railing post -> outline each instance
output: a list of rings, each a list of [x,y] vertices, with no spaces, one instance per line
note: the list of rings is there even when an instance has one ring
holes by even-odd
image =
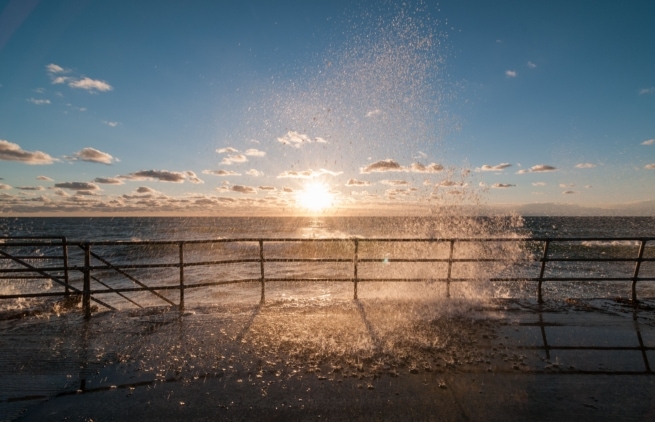
[[[541,261],[540,272],[538,280],[538,303],[543,303],[542,292],[542,287],[543,279],[545,272],[546,263],[548,258],[550,239],[545,241],[543,255]]]
[[[643,259],[644,249],[645,251],[646,240],[642,240],[640,246],[632,280],[631,293],[633,303],[638,303],[636,291],[636,286],[638,279],[640,268],[641,263]]]
[[[184,242],[180,241],[179,244],[179,269],[180,273],[179,277],[180,287],[180,294],[179,311],[181,315],[184,311],[185,305],[184,299],[185,293],[184,266]]]
[[[354,280],[353,278],[354,286],[354,300],[358,300],[358,247],[359,243],[358,239],[354,239],[354,255],[353,260]]]
[[[263,304],[265,303],[265,282],[264,261],[264,257],[263,240],[260,239],[259,242],[260,267],[261,281],[261,296],[260,303]]]
[[[84,251],[84,268],[83,272],[84,276],[83,285],[83,310],[85,319],[90,319],[91,315],[90,296],[90,246],[88,242],[83,245]]]
[[[446,286],[447,290],[446,293],[446,297],[450,299],[450,288],[452,269],[452,262],[454,254],[454,246],[455,240],[451,238],[450,243],[450,249],[448,262],[448,266]]]
[[[64,271],[65,293],[67,297],[70,294],[69,283],[68,258],[68,246],[66,237],[62,237],[63,245],[63,259]]]

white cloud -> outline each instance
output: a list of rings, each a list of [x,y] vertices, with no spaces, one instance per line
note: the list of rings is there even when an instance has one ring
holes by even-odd
[[[36,180],[47,181],[54,181],[52,178],[45,176],[40,175],[42,176],[38,176],[37,175]]]
[[[532,185],[535,186],[545,186],[548,184],[545,182],[533,182]]]
[[[40,99],[31,98],[27,99],[27,101],[33,104],[38,105],[46,105],[51,104],[51,101],[48,99]]]
[[[649,139],[642,142],[641,145],[649,146],[651,145],[655,145],[655,138],[651,138],[653,139]]]
[[[651,87],[647,88],[643,88],[638,91],[638,94],[641,95],[646,95],[655,94],[655,87]]]
[[[67,73],[68,71],[56,64],[52,63],[46,66],[47,72],[52,73]]]
[[[13,188],[11,186],[6,184],[1,184],[0,182],[0,190],[8,190]]]
[[[560,188],[566,188],[573,187],[576,185],[572,183],[567,184],[563,183],[562,183],[560,184],[559,185]]]
[[[390,159],[382,160],[373,163],[365,167],[360,169],[360,173],[384,172],[399,171],[404,171],[404,169],[399,163],[394,160]]]
[[[72,88],[83,89],[92,92],[99,91],[104,92],[113,90],[113,87],[105,81],[95,80],[85,77],[77,80],[73,80],[67,84]]]
[[[61,76],[57,76],[59,77],[53,77],[52,80],[52,84],[63,84],[72,78]]]
[[[494,166],[486,164],[479,168],[476,168],[476,171],[480,172],[501,171],[505,169],[506,168],[511,167],[511,163],[502,163]]]
[[[583,169],[587,169],[596,167],[596,165],[592,163],[580,163],[575,166],[577,168]]]
[[[385,159],[373,163],[365,167],[360,168],[360,173],[365,174],[377,172],[403,172],[426,173],[438,173],[444,170],[442,165],[436,163],[432,163],[427,166],[425,166],[419,163],[414,163],[409,167],[403,167],[396,161],[392,159]]]
[[[513,78],[517,76],[517,72],[513,70],[507,70],[506,69],[505,74],[508,77]]]
[[[381,183],[386,185],[395,186],[404,186],[409,185],[409,182],[408,182],[404,180],[382,180]]]
[[[514,187],[517,185],[513,184],[495,183],[492,186],[491,184],[491,188],[499,189]]]
[[[349,179],[346,184],[346,186],[369,186],[371,183],[367,181],[362,181],[354,179]]]
[[[124,183],[121,179],[117,178],[95,178],[93,182],[101,184],[106,184],[123,185]]]
[[[106,82],[99,80],[86,77],[66,76],[62,76],[62,74],[70,73],[71,71],[51,62],[50,64],[46,66],[46,70],[50,76],[53,84],[58,85],[66,83],[72,88],[79,89],[83,89],[92,93],[99,92],[97,91],[104,92],[113,90],[114,88]]]
[[[103,123],[111,127],[115,127],[118,126],[119,123],[118,122],[110,121],[103,121]],[[80,110],[83,111],[85,110]]]
[[[186,171],[187,180],[195,184],[204,184],[204,181],[199,178],[193,171]]]
[[[222,148],[216,149],[216,152],[220,154],[225,153],[236,153],[240,152],[236,149],[232,147],[225,147],[227,148]]]
[[[17,161],[32,165],[52,164],[55,160],[49,155],[40,151],[35,151],[33,152],[22,150],[18,144],[12,143],[5,140],[0,140],[0,160],[13,161]]]
[[[643,168],[651,170],[655,170],[655,163],[651,163],[644,166],[646,167]]]
[[[105,164],[110,164],[113,162],[118,160],[113,157],[109,154],[98,150],[93,148],[87,147],[79,151],[74,154],[74,159],[83,161],[90,162]]]
[[[221,170],[203,170],[202,173],[205,174],[219,176],[239,176],[242,174],[233,171],[220,169]]]
[[[444,180],[435,185],[438,187],[449,187],[447,188],[454,187],[465,187],[468,185],[464,182],[458,182],[450,180]]]
[[[335,172],[324,169],[315,170],[310,169],[302,171],[298,171],[292,170],[281,173],[276,178],[312,178],[324,175],[328,175],[335,176],[342,174],[342,172]]]
[[[237,154],[235,155],[227,155],[229,156],[223,158],[221,162],[222,165],[231,165],[235,163],[241,163],[248,162],[248,160],[246,156],[241,154]]]
[[[136,189],[136,193],[142,194],[153,193],[157,193],[157,191],[149,187],[145,186],[142,186]]]
[[[111,91],[113,88],[110,84],[105,81],[92,79],[87,77],[71,76],[62,76],[72,72],[68,69],[66,69],[56,64],[52,63],[46,66],[46,69],[51,79],[52,84],[63,84],[67,83],[69,87],[77,89],[82,89],[91,93]]]
[[[544,164],[540,164],[534,166],[529,169],[523,169],[516,173],[519,174],[524,174],[534,172],[552,172],[557,170],[557,168],[556,167]]]
[[[531,69],[533,69],[537,67],[538,66],[534,63],[530,61],[527,62],[527,67]]]
[[[262,157],[266,155],[266,153],[257,149],[252,148],[247,150],[243,153],[247,156],[253,156]]]
[[[231,188],[232,191],[241,193],[246,194],[255,194],[257,191],[254,187],[238,185],[233,185]]]
[[[162,170],[143,170],[121,176],[120,177],[127,180],[157,180],[165,182],[179,183],[183,183],[186,179],[187,175],[184,173],[172,171]]]
[[[294,131],[289,131],[282,137],[278,137],[277,139],[280,143],[298,148],[302,145],[308,143],[316,142],[317,143],[328,143],[325,139],[318,137],[312,139],[308,135],[304,134]]]
[[[366,117],[373,117],[381,114],[383,112],[379,109],[375,109],[375,110],[368,111],[366,114]]]
[[[65,182],[61,183],[56,183],[54,186],[57,188],[73,190],[78,191],[96,191],[101,189],[95,184],[87,182]]]
[[[263,176],[264,173],[259,171],[255,169],[251,169],[245,172],[247,173],[245,174],[256,177]]]
[[[419,163],[413,163],[408,171],[416,173],[438,173],[444,170],[442,165],[436,163],[432,163],[426,166]]]

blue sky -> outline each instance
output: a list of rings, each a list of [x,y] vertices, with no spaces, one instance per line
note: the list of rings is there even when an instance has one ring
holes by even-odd
[[[652,1],[449,1],[437,2],[323,1],[66,1],[0,0],[0,177],[0,215],[193,214],[225,215],[312,212],[365,214],[419,212],[445,205],[480,204],[527,213],[566,214],[655,214],[655,34],[651,31],[655,5]]]

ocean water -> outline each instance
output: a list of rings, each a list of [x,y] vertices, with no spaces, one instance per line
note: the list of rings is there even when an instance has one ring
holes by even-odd
[[[454,222],[452,216],[444,220],[424,217],[225,217],[194,217],[190,218],[178,217],[149,217],[127,218],[24,218],[0,219],[0,234],[6,236],[65,236],[70,240],[87,240],[91,241],[112,240],[185,240],[228,238],[305,238],[309,237],[324,238],[332,237],[345,238],[358,236],[365,237],[393,237],[460,236],[468,228],[475,229],[473,225],[463,222],[466,218]],[[497,226],[496,233],[503,234],[507,229],[507,221],[502,221]],[[488,224],[487,230],[493,228],[494,224]],[[477,235],[471,231],[470,235]]]
[[[484,217],[477,218],[465,217],[328,217],[311,217],[101,217],[0,218],[0,236],[65,236],[70,240],[183,240],[250,237],[255,238],[306,237],[413,237],[440,236],[474,237],[489,235],[518,235],[528,237],[646,237],[655,235],[655,217],[516,217],[504,216],[496,218]]]
[[[198,241],[224,239],[236,240],[229,242],[189,243],[184,245],[185,307],[206,306],[257,302],[261,295],[261,275],[259,239],[264,239],[266,301],[297,304],[349,300],[354,297],[354,271],[355,239],[423,239],[427,241],[360,241],[357,248],[358,297],[379,300],[435,301],[450,297],[454,300],[482,301],[501,298],[536,299],[536,283],[532,281],[502,281],[503,278],[533,278],[539,276],[543,242],[456,242],[451,252],[449,243],[440,239],[503,238],[583,238],[606,239],[552,244],[549,256],[561,258],[636,258],[641,244],[635,240],[613,239],[655,237],[655,217],[471,217],[451,215],[442,217],[304,217],[84,218],[0,218],[0,236],[65,236],[69,242],[143,242],[124,245],[92,244],[92,265],[106,267],[93,271],[92,290],[147,287],[173,287],[179,285],[180,269],[172,266],[180,261],[178,244],[154,245],[147,241]],[[629,281],[603,281],[609,277],[631,277],[635,262],[552,262],[547,265],[545,277],[598,278],[590,281],[545,282],[543,288],[544,299],[559,300],[574,297],[630,297]],[[118,309],[179,303],[179,290],[148,292],[100,293],[94,296]],[[60,292],[62,287],[49,280],[0,279],[0,294]],[[2,299],[0,309],[14,309],[32,306],[43,299]],[[7,253],[29,256],[57,253],[47,248],[15,248]],[[83,250],[72,244],[69,248],[69,265],[83,266]],[[450,266],[444,262],[406,262],[415,259],[448,258],[451,253],[454,258],[470,260]],[[639,297],[655,297],[655,282],[645,281],[638,285]],[[640,277],[655,277],[655,262],[643,262]],[[81,289],[83,272],[72,270],[69,275],[72,284]],[[299,242],[295,241],[278,242],[274,239],[342,239],[338,241]],[[655,241],[646,243],[644,258],[655,258]],[[292,261],[298,259],[328,258],[334,261],[321,263]],[[3,269],[21,267],[4,258],[0,263]],[[422,281],[403,282],[386,280],[404,278]],[[123,267],[122,273],[106,266],[110,264]],[[449,275],[460,282],[444,284]],[[26,260],[34,265],[47,260]],[[158,268],[138,268],[154,264]],[[217,282],[226,284],[207,286]]]

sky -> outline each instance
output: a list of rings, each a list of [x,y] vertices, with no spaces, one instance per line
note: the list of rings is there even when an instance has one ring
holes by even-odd
[[[408,214],[437,212],[443,206],[464,206],[479,210],[551,215],[655,215],[655,34],[652,29],[655,1],[551,1],[545,2],[468,0],[448,1],[240,1],[6,0],[0,5],[0,216],[61,215],[179,215]]]

